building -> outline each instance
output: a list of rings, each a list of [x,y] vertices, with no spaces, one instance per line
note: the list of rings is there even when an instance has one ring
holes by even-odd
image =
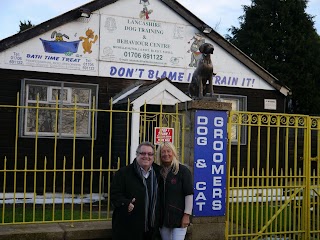
[[[291,92],[285,85],[226,40],[188,10],[174,0],[141,1],[117,0],[96,0],[65,13],[27,30],[0,41],[0,75],[1,115],[0,124],[3,137],[0,140],[0,158],[17,159],[19,165],[23,166],[25,155],[30,159],[44,158],[53,159],[55,152],[49,150],[55,148],[59,161],[55,163],[62,168],[64,157],[76,159],[81,157],[90,158],[92,141],[94,139],[94,156],[109,158],[109,153],[106,149],[110,142],[109,135],[112,128],[107,114],[100,114],[93,118],[90,111],[74,112],[37,111],[35,107],[38,101],[40,107],[55,108],[56,104],[64,108],[72,108],[76,105],[86,109],[110,109],[110,99],[135,84],[148,84],[160,78],[168,78],[174,87],[168,86],[171,90],[177,88],[183,97],[179,98],[165,89],[160,91],[168,93],[149,106],[156,112],[160,102],[166,102],[163,98],[168,97],[165,105],[188,100],[187,90],[199,57],[199,46],[205,42],[212,43],[215,49],[211,58],[213,62],[215,75],[213,81],[215,95],[219,101],[230,101],[234,110],[252,111],[285,112],[286,106],[286,98]],[[130,136],[131,160],[133,157],[135,148],[140,140],[132,131]],[[78,118],[77,133],[74,134],[74,117]],[[7,106],[16,106],[21,105],[18,119],[16,109]],[[48,161],[48,167],[53,166],[54,161]],[[54,119],[59,115],[56,127]],[[246,145],[244,137],[240,142]],[[55,138],[60,140],[56,146]],[[44,167],[43,161],[38,167]],[[67,167],[71,167],[72,163],[67,163]]]

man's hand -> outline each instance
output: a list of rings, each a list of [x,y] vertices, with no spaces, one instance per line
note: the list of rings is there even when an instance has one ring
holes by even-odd
[[[133,210],[134,208],[134,204],[133,203],[135,202],[135,198],[133,198],[129,204],[128,207],[128,212],[134,211]]]

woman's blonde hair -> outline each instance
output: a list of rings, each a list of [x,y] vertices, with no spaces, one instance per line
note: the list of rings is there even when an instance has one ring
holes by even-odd
[[[176,175],[178,173],[179,169],[179,159],[177,151],[174,145],[170,142],[164,142],[160,144],[157,149],[157,162],[159,162],[162,167],[163,165],[163,164],[161,160],[161,151],[163,147],[167,147],[172,150],[173,156],[173,158],[171,164],[173,174]]]

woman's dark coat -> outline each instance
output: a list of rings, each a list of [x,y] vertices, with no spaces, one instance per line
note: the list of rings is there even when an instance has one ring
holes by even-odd
[[[134,164],[136,164],[136,160],[131,164],[122,168],[116,173],[112,181],[110,194],[111,196],[111,202],[114,208],[112,219],[112,239],[117,240],[136,240],[143,239],[144,228],[145,219],[144,221],[145,211],[145,190],[143,182],[140,176],[136,172],[134,168]],[[158,180],[159,178],[160,166],[154,163],[152,166],[155,172]],[[132,212],[128,213],[128,205],[134,197],[135,199],[134,206],[135,206]],[[156,218],[155,228],[158,228],[158,205],[156,208]]]
[[[180,228],[183,215],[184,215],[185,203],[185,196],[193,194],[193,182],[192,175],[190,171],[185,165],[179,164],[179,172],[175,175],[170,171],[167,176],[166,181],[161,177],[159,184],[160,210],[160,214],[161,218],[160,222],[160,226],[164,226],[170,228]]]

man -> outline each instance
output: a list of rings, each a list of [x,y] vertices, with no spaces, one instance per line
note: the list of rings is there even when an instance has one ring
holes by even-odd
[[[113,204],[114,208],[112,220],[112,240],[127,240],[131,239],[138,240],[148,240],[155,239],[158,231],[157,217],[157,205],[158,179],[161,167],[154,163],[154,147],[152,143],[148,142],[143,142],[138,147],[136,151],[136,158],[133,163],[119,170],[115,175],[112,181],[111,188],[111,203]]]

